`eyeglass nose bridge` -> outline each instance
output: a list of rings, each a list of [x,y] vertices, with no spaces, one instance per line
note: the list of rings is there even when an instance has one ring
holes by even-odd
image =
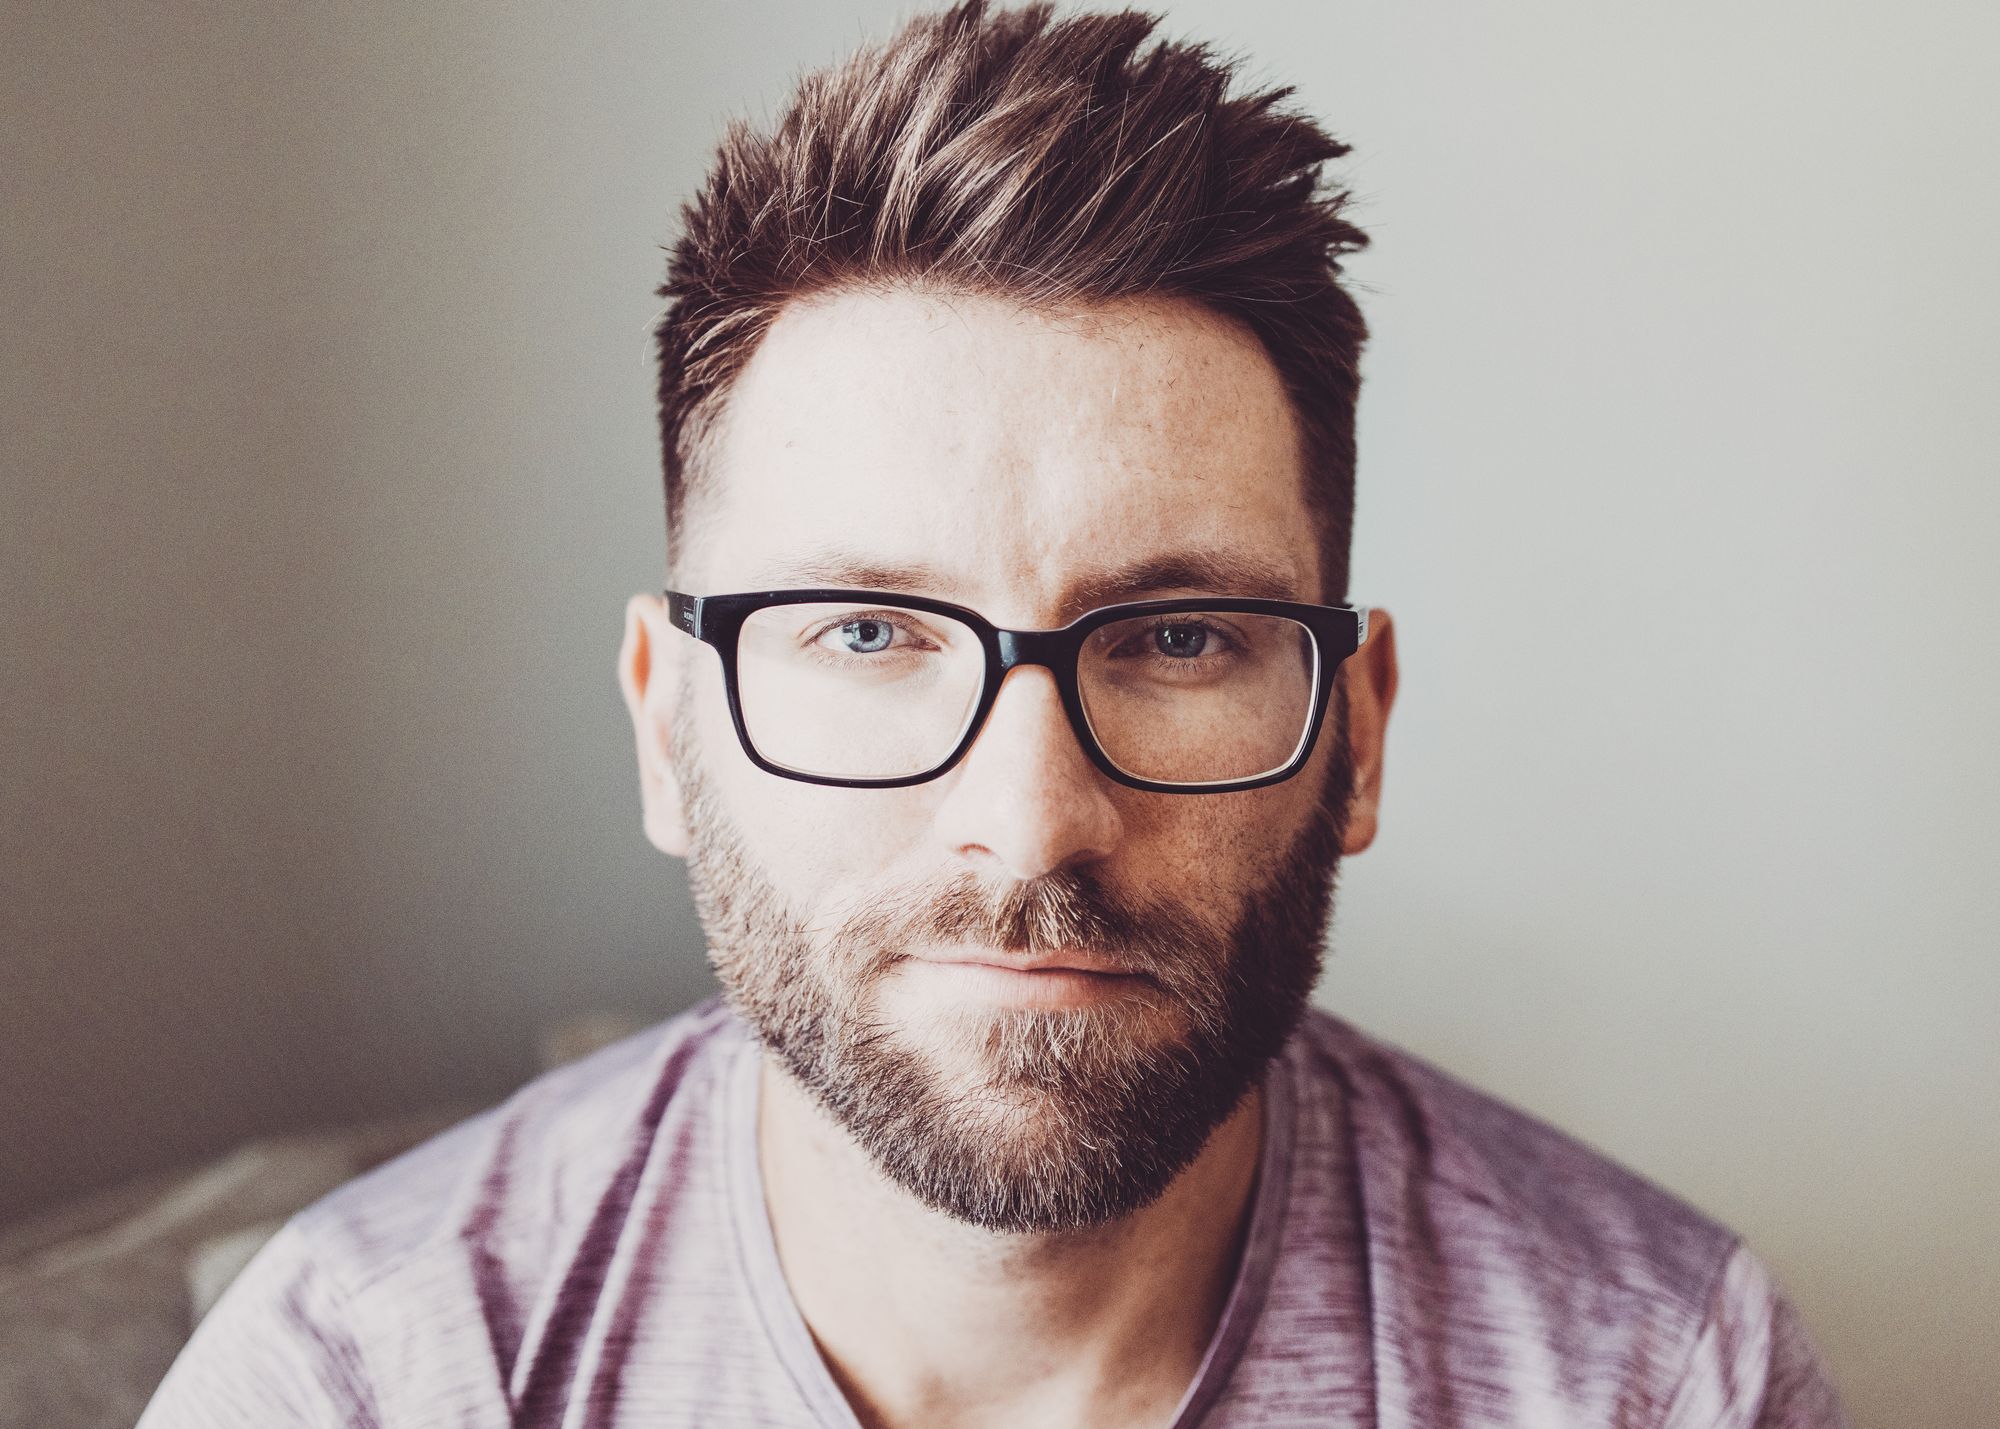
[[[1060,677],[1064,673],[1075,642],[1066,631],[1031,631],[995,629],[1001,675],[1021,665],[1039,665],[1050,669]]]
[[[990,667],[989,685],[953,762],[968,752],[987,722],[1009,673],[1023,665],[1047,668],[1075,739],[1091,763],[1114,779],[1125,779],[1098,742],[1084,710],[1077,683],[1076,659],[1083,640],[1076,628],[1048,630],[1013,630],[994,627],[992,648],[997,658]]]

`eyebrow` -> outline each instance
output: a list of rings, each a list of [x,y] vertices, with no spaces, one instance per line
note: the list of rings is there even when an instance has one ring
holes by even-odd
[[[1171,591],[1294,601],[1310,599],[1297,589],[1295,577],[1281,565],[1239,553],[1189,551],[1144,558],[1123,566],[1088,572],[1070,583],[1061,603],[1065,615],[1072,616],[1098,607]],[[766,588],[818,586],[851,587],[932,595],[955,589],[958,583],[943,571],[928,565],[887,563],[830,548],[789,558],[767,569]]]
[[[1231,553],[1187,552],[1146,559],[1121,568],[1087,575],[1071,587],[1070,599],[1088,608],[1160,592],[1186,590],[1225,596],[1299,601],[1306,598],[1295,586],[1294,577],[1281,566],[1253,557]]]

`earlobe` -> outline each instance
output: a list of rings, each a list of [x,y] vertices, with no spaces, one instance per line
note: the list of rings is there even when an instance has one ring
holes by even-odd
[[[644,830],[652,843],[669,856],[686,857],[688,840],[681,793],[671,760],[672,721],[684,672],[680,636],[671,628],[663,602],[656,594],[636,594],[628,601],[617,676],[635,731]]]
[[[1387,612],[1375,608],[1369,612],[1369,634],[1363,646],[1341,666],[1339,677],[1347,695],[1348,742],[1353,771],[1353,787],[1342,854],[1357,854],[1371,845],[1377,833],[1386,726],[1399,681],[1393,624]]]

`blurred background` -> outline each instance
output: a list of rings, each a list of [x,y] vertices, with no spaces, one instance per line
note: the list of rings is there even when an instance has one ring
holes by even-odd
[[[1238,51],[1356,147],[1343,172],[1375,247],[1351,265],[1373,331],[1363,399],[1355,597],[1395,613],[1405,678],[1391,733],[1381,842],[1344,871],[1324,1004],[1569,1129],[1746,1233],[1799,1301],[1861,1425],[2000,1423],[2000,832],[2000,566],[2000,300],[1998,10],[1966,0],[1613,6],[1577,0],[1458,5],[1184,0],[1167,27]],[[667,240],[726,117],[767,111],[794,74],[894,25],[891,3],[229,6],[181,3],[9,5],[0,84],[0,1224],[270,1137],[498,1098],[536,1070],[547,1029],[585,1012],[658,1019],[711,990],[682,871],[642,839],[631,740],[612,672],[626,596],[662,584],[663,534],[646,339]]]

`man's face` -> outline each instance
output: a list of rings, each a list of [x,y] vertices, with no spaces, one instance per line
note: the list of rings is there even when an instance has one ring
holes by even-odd
[[[1305,770],[1277,786],[1216,796],[1130,790],[1103,777],[1077,745],[1048,670],[1013,670],[970,753],[942,777],[904,789],[811,786],[757,770],[736,743],[715,654],[651,619],[652,649],[626,672],[642,748],[666,751],[647,786],[649,828],[664,849],[684,852],[723,987],[785,1067],[907,1190],[963,1219],[1007,1230],[1064,1230],[1108,1221],[1152,1200],[1193,1158],[1295,1024],[1314,981],[1352,776],[1337,708]],[[966,604],[1002,627],[1053,628],[1104,602],[1193,594],[1321,599],[1319,549],[1304,494],[1297,426],[1276,370],[1254,338],[1192,305],[1139,299],[1056,316],[985,298],[853,290],[786,308],[737,382],[693,500],[681,585],[699,593],[845,584],[904,590]],[[1195,560],[1260,573],[1252,588],[1189,584],[1160,573]]]

